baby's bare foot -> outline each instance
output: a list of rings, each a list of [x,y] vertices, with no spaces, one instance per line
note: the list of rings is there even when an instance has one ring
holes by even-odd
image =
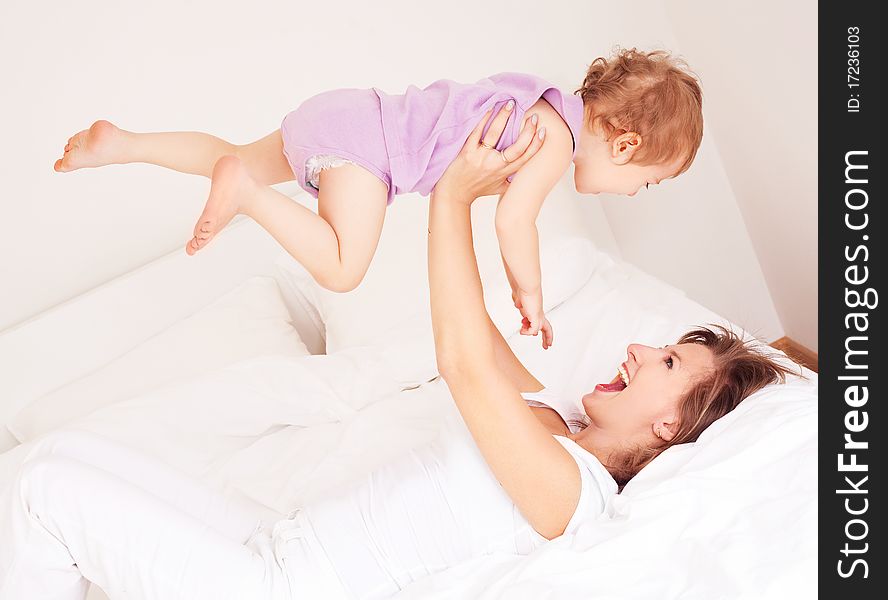
[[[201,249],[241,211],[255,183],[240,159],[233,155],[227,155],[220,158],[215,164],[212,175],[210,193],[204,210],[194,228],[194,236],[186,245],[186,254],[191,255]]]
[[[54,165],[54,170],[58,172],[66,172],[86,167],[96,167],[114,163],[121,141],[122,131],[107,120],[98,120],[89,129],[81,131],[70,138],[64,148],[63,158],[57,160]]]

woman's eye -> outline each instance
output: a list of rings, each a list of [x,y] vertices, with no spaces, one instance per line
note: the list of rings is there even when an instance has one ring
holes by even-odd
[[[666,363],[669,369],[672,369],[673,367],[673,361],[672,357],[668,357],[664,362]]]
[[[650,185],[648,182],[646,185],[645,183],[645,188],[648,189],[649,189],[649,185]]]

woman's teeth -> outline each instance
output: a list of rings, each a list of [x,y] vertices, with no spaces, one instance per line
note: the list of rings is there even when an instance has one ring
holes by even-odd
[[[630,381],[629,376],[627,371],[622,364],[618,368],[618,374],[621,379],[626,386],[628,386]]]

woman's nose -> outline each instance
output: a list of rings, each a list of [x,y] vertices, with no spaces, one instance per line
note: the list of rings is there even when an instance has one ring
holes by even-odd
[[[627,352],[634,361],[638,363],[642,362],[649,356],[651,352],[656,352],[658,349],[641,344],[630,344],[627,348]]]

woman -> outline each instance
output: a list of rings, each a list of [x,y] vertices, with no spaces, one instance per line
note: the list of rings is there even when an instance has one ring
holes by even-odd
[[[543,143],[530,124],[507,153],[511,163],[493,150],[508,116],[499,113],[482,139],[483,119],[432,193],[429,226],[429,278],[438,365],[459,411],[450,433],[373,473],[359,485],[319,504],[302,507],[268,528],[249,510],[154,459],[89,433],[58,431],[37,442],[15,481],[0,498],[0,599],[83,599],[89,580],[97,582],[112,598],[203,599],[383,598],[425,575],[495,550],[525,554],[601,511],[608,496],[667,446],[690,441],[752,392],[782,377],[784,369],[748,349],[733,335],[701,329],[662,349],[630,344],[620,376],[589,393],[581,400],[589,426],[570,428],[556,400],[530,407],[520,395],[543,391],[542,386],[517,360],[485,311],[471,234],[470,205],[477,196],[503,192],[506,178],[528,161]]]

